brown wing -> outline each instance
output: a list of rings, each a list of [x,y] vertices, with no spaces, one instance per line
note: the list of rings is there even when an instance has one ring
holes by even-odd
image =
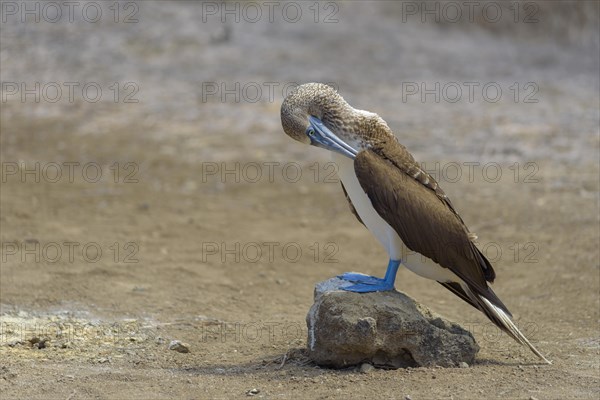
[[[408,150],[394,138],[387,141],[383,141],[380,145],[372,148],[373,152],[380,155],[398,168],[407,175],[420,183],[429,189],[443,202],[448,206],[463,225],[465,230],[469,232],[461,217],[459,216],[450,200],[434,178],[420,167]],[[470,236],[476,237],[473,233]]]
[[[487,281],[493,281],[495,274],[490,263],[476,247],[470,238],[469,231],[443,191],[431,176],[422,171],[417,174],[418,166],[408,151],[396,141],[397,146],[392,144],[379,149],[366,150],[359,153],[353,164],[359,181],[379,215],[393,227],[408,248],[425,256],[451,271],[468,284],[471,289],[487,298],[504,309],[506,308],[487,286]]]

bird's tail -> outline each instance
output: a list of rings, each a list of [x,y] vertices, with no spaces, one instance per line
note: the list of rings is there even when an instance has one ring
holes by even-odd
[[[516,326],[512,320],[510,314],[501,308],[495,305],[489,300],[483,296],[475,293],[465,284],[462,284],[462,288],[468,295],[472,301],[476,303],[479,309],[484,312],[489,319],[497,326],[508,334],[515,340],[521,344],[528,346],[533,353],[545,362],[549,364],[553,364],[549,360],[536,349]]]

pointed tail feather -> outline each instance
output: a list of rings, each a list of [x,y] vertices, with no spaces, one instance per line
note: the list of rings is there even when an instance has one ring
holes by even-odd
[[[546,357],[539,352],[519,330],[512,320],[509,314],[500,307],[496,306],[492,302],[481,295],[475,294],[465,285],[461,285],[465,291],[472,299],[476,301],[480,308],[492,322],[508,334],[515,340],[521,344],[527,346],[538,357],[548,364],[553,364]]]
[[[532,352],[541,359],[548,364],[553,364],[547,358],[538,351],[520,331],[516,326],[508,315],[500,308],[495,306],[488,300],[481,296],[478,296],[485,305],[486,311],[485,310],[486,315],[492,314],[494,317],[493,322],[506,332],[518,342],[529,347]]]
[[[506,307],[495,294],[492,289],[488,287],[485,295],[477,293],[464,282],[438,282],[468,303],[482,312],[497,326],[509,335],[520,344],[528,346],[534,354],[547,363],[552,364],[549,360],[544,357],[528,340],[519,330],[513,322],[510,313]]]

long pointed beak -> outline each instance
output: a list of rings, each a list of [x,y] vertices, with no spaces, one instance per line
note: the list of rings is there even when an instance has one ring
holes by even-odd
[[[311,141],[312,145],[336,152],[353,159],[357,156],[358,151],[353,148],[333,133],[330,129],[325,126],[321,120],[313,116],[309,116],[310,125],[307,130],[307,134]]]

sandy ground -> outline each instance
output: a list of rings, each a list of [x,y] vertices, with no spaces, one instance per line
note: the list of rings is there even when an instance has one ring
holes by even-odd
[[[99,3],[104,14],[100,21],[23,22],[3,8],[0,57],[2,68],[1,182],[0,387],[4,399],[173,398],[339,398],[598,398],[600,392],[598,163],[599,127],[598,2],[585,2],[573,13],[568,3],[539,4],[538,22],[527,24],[507,17],[500,22],[423,23],[396,2],[320,3],[317,23],[309,3],[297,3],[304,15],[294,24],[275,12],[273,23],[264,15],[258,22],[221,20],[199,4],[156,2],[121,3],[117,24],[110,3]],[[321,369],[305,359],[306,317],[315,283],[350,269],[381,276],[387,261],[385,252],[349,212],[327,153],[291,142],[280,129],[279,107],[287,85],[309,81],[332,82],[353,106],[379,113],[426,168],[433,172],[493,262],[499,277],[493,286],[534,344],[555,363],[542,366],[528,351],[497,331],[485,318],[438,285],[401,269],[395,287],[472,331],[482,349],[471,368],[356,371]],[[406,94],[413,84],[434,88],[438,82],[440,99]],[[7,82],[32,88],[40,82],[39,103],[31,93],[23,100]],[[103,97],[94,103],[79,90],[91,82],[102,88]],[[479,90],[488,83],[501,88],[502,97],[493,103]],[[464,90],[458,102],[440,88],[455,82]],[[188,344],[188,354],[167,349],[173,339]],[[79,83],[70,102],[64,82]],[[479,83],[471,102],[464,82]],[[65,90],[57,102],[53,100],[53,81]],[[132,11],[139,22],[123,23]],[[337,22],[324,23],[332,11]]]

